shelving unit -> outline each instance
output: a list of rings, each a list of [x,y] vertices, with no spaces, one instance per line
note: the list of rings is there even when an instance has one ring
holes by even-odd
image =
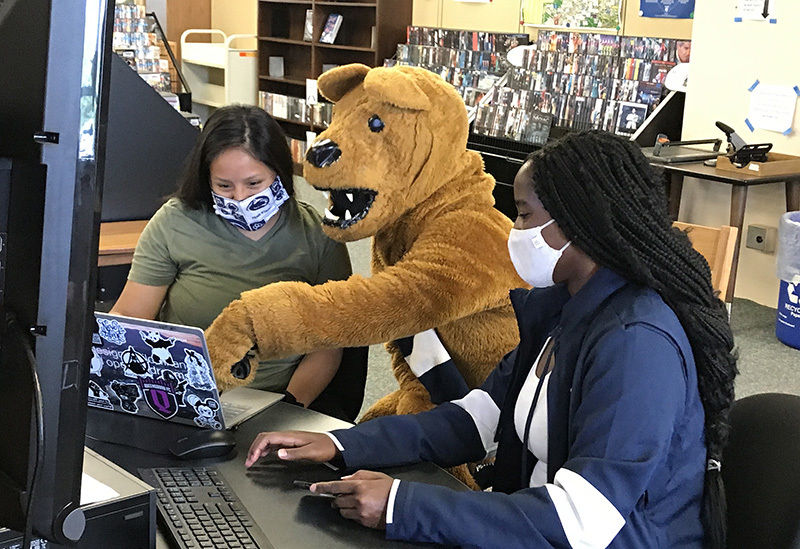
[[[411,24],[412,0],[376,0],[372,2],[280,0],[260,0],[258,10],[258,90],[305,99],[306,78],[317,79],[322,72],[323,65],[331,64],[338,65],[361,63],[372,67],[382,65],[384,59],[394,56],[397,44],[405,42],[407,26]],[[320,132],[325,128],[310,123],[278,119],[288,137],[304,140],[306,131]],[[319,39],[328,16],[333,13],[342,15],[343,19],[334,44],[319,43]],[[269,75],[269,56],[281,56],[284,61],[284,77],[278,77]],[[313,32],[311,41],[303,40],[307,9],[313,11]]]
[[[232,103],[258,104],[258,88],[257,77],[258,61],[256,49],[235,49],[232,45],[235,40],[256,38],[254,35],[238,34],[227,36],[223,31],[216,29],[188,29],[181,34],[182,67],[184,75],[193,93],[193,102],[215,108]],[[197,35],[220,36],[223,42],[188,42],[187,37]]]

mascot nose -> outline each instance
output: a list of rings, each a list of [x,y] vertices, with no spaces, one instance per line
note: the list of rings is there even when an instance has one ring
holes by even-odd
[[[324,168],[336,162],[341,157],[341,150],[336,143],[328,139],[325,139],[314,144],[309,150],[306,155],[306,159],[314,166],[318,168]]]

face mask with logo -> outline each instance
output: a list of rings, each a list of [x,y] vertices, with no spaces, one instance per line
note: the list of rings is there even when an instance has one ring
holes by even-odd
[[[523,230],[512,228],[509,235],[508,247],[511,260],[519,276],[533,287],[543,288],[554,285],[553,275],[555,267],[564,250],[572,243],[568,241],[561,249],[554,249],[546,242],[541,233],[543,229],[553,223],[553,218],[543,225]]]
[[[241,201],[224,197],[212,192],[213,206],[215,213],[236,227],[244,230],[253,231],[260,229],[278,212],[280,207],[289,197],[285,190],[279,177],[276,176],[275,180],[268,188]]]

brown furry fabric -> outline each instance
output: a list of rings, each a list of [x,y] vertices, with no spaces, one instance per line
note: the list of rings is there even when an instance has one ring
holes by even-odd
[[[366,216],[346,228],[325,225],[327,235],[342,242],[373,236],[372,277],[357,276],[316,286],[284,281],[246,292],[223,311],[206,332],[218,383],[222,389],[248,382],[233,377],[229,369],[256,343],[261,358],[278,357],[317,349],[387,343],[400,389],[377,402],[365,416],[418,412],[432,407],[427,393],[391,341],[434,328],[471,388],[481,383],[503,355],[518,343],[518,332],[508,298],[508,289],[524,286],[509,259],[506,241],[512,223],[493,207],[493,178],[485,173],[479,154],[466,149],[468,127],[464,104],[450,85],[426,70],[405,67],[371,69],[362,65],[349,65],[329,71],[319,78],[319,91],[336,102],[332,124],[317,140],[332,139],[341,150],[341,158],[327,167],[304,166],[306,180],[319,189],[369,189],[377,193]],[[379,132],[370,131],[368,119],[377,114],[386,126]]]

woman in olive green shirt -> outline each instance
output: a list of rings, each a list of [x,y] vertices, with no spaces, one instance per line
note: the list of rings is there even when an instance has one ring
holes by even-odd
[[[176,194],[160,208],[148,223],[137,245],[127,282],[111,313],[207,328],[223,308],[245,291],[277,281],[299,281],[315,284],[345,279],[352,273],[346,246],[322,234],[320,216],[313,207],[293,198],[291,156],[282,130],[267,113],[256,107],[235,105],[218,109],[209,119],[188,160],[188,166]],[[338,370],[342,354],[341,349],[330,349],[261,363],[251,387],[288,394],[286,398],[307,406],[317,398]]]

